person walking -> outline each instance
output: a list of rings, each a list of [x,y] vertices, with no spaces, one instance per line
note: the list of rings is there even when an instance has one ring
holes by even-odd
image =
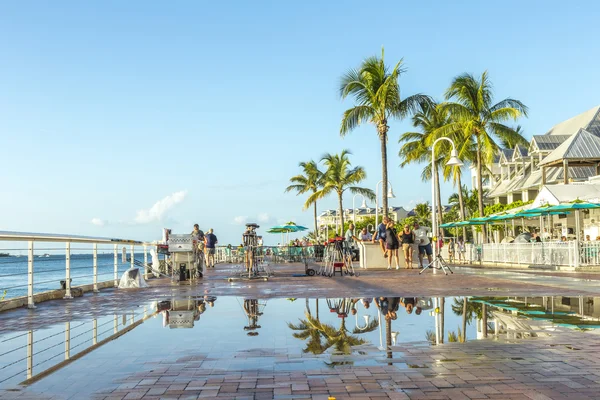
[[[463,263],[466,262],[466,248],[465,244],[464,239],[461,235],[457,240],[458,259],[459,263]]]
[[[448,245],[448,251],[449,261],[450,263],[454,263],[455,261],[455,252],[456,248],[455,243],[453,238],[450,238]]]
[[[400,235],[401,242],[405,260],[405,269],[412,269],[413,255],[413,248],[415,241],[415,235],[408,224],[406,224],[403,230]]]
[[[418,222],[414,222],[414,231],[416,239],[418,246],[418,252],[419,262],[420,268],[423,268],[423,256],[427,254],[428,261],[431,265],[433,252],[432,249],[431,242],[428,236],[431,232],[431,228],[427,227],[421,227]]]
[[[386,245],[386,233],[387,225],[389,221],[388,217],[384,216],[382,221],[383,222],[378,225],[376,234],[373,238],[372,242],[378,241],[380,244],[384,257],[388,257],[388,255]]]
[[[396,269],[399,270],[399,256],[398,251],[400,242],[392,221],[388,220],[386,231],[386,248],[388,252],[388,270],[391,269],[392,257],[395,257],[396,265]]]
[[[207,264],[207,268],[214,268],[215,264],[215,259],[216,245],[218,241],[217,237],[213,234],[213,229],[211,228],[206,235],[206,244]]]

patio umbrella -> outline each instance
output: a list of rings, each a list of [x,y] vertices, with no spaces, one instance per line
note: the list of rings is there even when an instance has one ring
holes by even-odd
[[[303,226],[297,225],[293,222],[289,222],[284,225],[279,225],[271,228],[266,232],[269,233],[277,233],[286,234],[303,231],[309,229]]]
[[[565,203],[549,207],[549,209],[560,214],[568,210],[575,210],[576,234],[576,240],[579,241],[580,239],[580,218],[579,211],[582,209],[589,209],[600,208],[600,204],[583,202],[578,200],[570,203]]]

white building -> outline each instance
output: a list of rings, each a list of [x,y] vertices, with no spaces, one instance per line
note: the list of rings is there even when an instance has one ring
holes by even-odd
[[[600,105],[558,124],[542,135],[534,135],[528,147],[517,146],[513,149],[501,149],[483,174],[483,188],[488,190],[487,199],[489,203],[507,204],[518,200],[527,201],[535,199],[544,184],[558,184],[589,183],[589,179],[600,174]],[[472,184],[476,188],[477,170],[474,164],[471,168]]]
[[[317,218],[318,225],[335,225],[337,220],[338,224],[339,222],[338,210],[332,209],[323,211]],[[409,213],[402,207],[389,207],[388,216],[395,221],[401,220],[407,217]],[[376,215],[376,209],[367,207],[365,208],[356,208],[356,222],[366,218],[374,218]],[[344,209],[344,221],[354,220],[354,209]],[[383,208],[379,207],[378,215],[381,217],[383,214]]]

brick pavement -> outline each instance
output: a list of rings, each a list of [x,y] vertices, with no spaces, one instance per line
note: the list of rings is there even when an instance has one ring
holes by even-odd
[[[199,351],[185,356],[147,362],[141,370],[114,381],[113,385],[93,394],[41,394],[29,389],[0,394],[0,399],[39,399],[90,398],[97,400],[130,399],[201,399],[205,398],[228,399],[327,399],[331,396],[337,399],[522,399],[584,400],[600,398],[600,337],[575,331],[557,331],[550,336],[517,340],[508,340],[499,338],[435,346],[419,343],[392,346],[391,359],[373,346],[361,346],[362,355],[376,361],[380,365],[366,366],[341,366],[293,371],[279,371],[276,363],[267,368],[253,369],[251,362],[247,368],[227,369],[213,368],[213,359]],[[240,352],[234,355],[235,359],[275,358],[279,361],[298,361],[297,357],[257,349],[251,354]],[[302,360],[316,356],[302,354]],[[348,360],[349,355],[338,358]]]
[[[360,365],[361,359],[356,359],[357,366],[340,365],[334,368],[303,368],[304,363],[317,356],[273,353],[273,349],[258,349],[253,355],[243,351],[230,356],[235,360],[248,362],[248,367],[216,368],[215,359],[200,351],[190,351],[160,360],[147,361],[137,372],[131,372],[107,387],[93,393],[37,393],[34,386],[16,391],[0,391],[0,399],[61,399],[65,398],[124,399],[159,399],[216,398],[223,399],[304,398],[327,399],[329,395],[339,399],[571,399],[600,399],[600,338],[584,331],[556,331],[549,337],[518,340],[484,340],[431,346],[421,343],[394,347],[391,360],[373,346],[360,349],[365,357],[379,365]],[[200,296],[205,294],[259,297],[334,297],[342,295],[352,297],[391,295],[415,296],[488,295],[495,293],[504,296],[529,295],[592,295],[600,292],[591,285],[583,287],[574,282],[545,282],[541,274],[539,281],[521,280],[517,275],[495,276],[481,276],[464,273],[457,269],[455,275],[429,274],[421,277],[416,270],[384,271],[366,271],[358,278],[291,277],[304,269],[298,265],[286,265],[277,269],[277,276],[268,282],[256,281],[226,282],[231,266],[220,266],[214,271],[210,271],[200,284],[175,286],[164,280],[152,280],[150,288],[143,290],[108,290],[69,301],[53,301],[39,304],[36,310],[21,309],[0,313],[0,334],[31,329],[70,320],[85,319],[121,312],[148,301],[174,296]],[[281,363],[297,364],[297,370],[281,370]],[[333,355],[331,361],[348,361],[348,356]],[[93,379],[93,374],[84,379]]]

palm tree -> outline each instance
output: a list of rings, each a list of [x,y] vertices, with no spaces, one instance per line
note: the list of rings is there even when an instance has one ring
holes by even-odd
[[[387,153],[388,121],[393,118],[402,119],[409,115],[421,104],[430,101],[429,97],[421,94],[417,94],[401,100],[398,79],[403,70],[401,67],[403,60],[399,61],[391,71],[384,63],[384,51],[382,47],[381,59],[375,56],[365,59],[358,69],[351,69],[342,77],[340,87],[340,96],[342,100],[350,96],[354,97],[357,104],[344,112],[340,129],[340,135],[344,136],[363,123],[371,123],[376,126],[381,148],[383,195],[383,215],[388,216],[388,200],[385,194],[388,193]]]
[[[493,105],[493,95],[492,86],[486,70],[479,79],[470,74],[463,74],[454,78],[445,95],[447,102],[441,106],[450,113],[451,121],[439,134],[452,134],[458,130],[462,130],[465,140],[473,140],[475,144],[475,156],[477,171],[478,205],[480,216],[484,214],[482,183],[483,163],[489,164],[499,147],[496,141],[496,137],[505,143],[518,143],[525,139],[512,128],[502,123],[507,120],[516,120],[522,116],[527,116],[527,107],[518,100],[507,98]],[[484,241],[486,237],[484,225]]]
[[[429,223],[431,210],[429,204],[429,202],[424,202],[426,203],[421,203],[416,205],[414,210],[415,214],[415,218],[416,217],[419,224],[427,225]]]
[[[321,188],[322,184],[323,173],[320,171],[316,162],[312,160],[308,162],[300,162],[299,166],[303,169],[303,173],[290,178],[291,185],[287,187],[285,191],[288,192],[293,190],[297,192],[298,195],[310,192],[315,193]],[[315,239],[318,238],[317,211],[317,200],[311,201],[313,202],[306,201],[303,208],[306,210],[312,204],[314,207],[314,225]]]
[[[412,123],[415,128],[419,128],[421,132],[406,132],[400,136],[399,142],[404,143],[399,152],[399,155],[402,160],[400,166],[403,167],[410,164],[417,163],[426,163],[421,176],[422,180],[425,181],[432,179],[431,163],[431,149],[435,140],[439,138],[438,132],[440,128],[445,127],[450,122],[448,113],[434,102],[423,104],[416,113],[412,116]],[[450,152],[450,148],[445,141],[439,144],[435,168],[433,172],[434,185],[436,186],[437,196],[436,202],[441,206],[437,208],[439,224],[443,223],[443,217],[439,176],[439,171],[440,165],[444,166],[443,162],[446,154],[449,158]]]
[[[344,150],[339,154],[327,154],[323,156],[322,160],[327,168],[323,175],[323,184],[321,189],[313,194],[308,198],[307,203],[311,204],[317,200],[323,198],[331,193],[336,193],[338,197],[341,228],[343,230],[344,223],[343,202],[343,193],[347,190],[354,194],[360,194],[372,200],[375,198],[374,192],[366,188],[355,186],[366,178],[366,173],[363,167],[359,166],[352,168],[348,155],[352,154],[348,150]]]

